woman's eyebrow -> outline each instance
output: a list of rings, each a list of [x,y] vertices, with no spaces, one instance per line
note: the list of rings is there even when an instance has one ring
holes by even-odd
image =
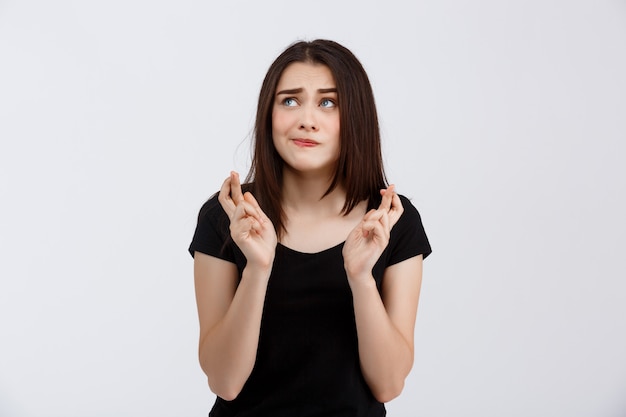
[[[294,89],[289,89],[280,91],[276,93],[276,95],[289,94],[297,94],[302,92],[303,90],[303,88],[298,88]]]
[[[276,93],[276,95],[297,94],[302,92],[304,88],[298,88],[294,89],[290,89],[282,90]],[[333,88],[318,89],[317,92],[322,94],[331,93],[336,93],[337,89],[333,87]]]

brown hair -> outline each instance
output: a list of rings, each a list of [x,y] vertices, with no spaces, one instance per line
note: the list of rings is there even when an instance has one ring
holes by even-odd
[[[345,187],[347,194],[342,213],[347,214],[360,202],[364,200],[372,202],[380,198],[379,190],[386,187],[387,183],[383,165],[378,120],[373,93],[367,74],[359,61],[348,49],[333,41],[327,40],[317,40],[309,42],[303,41],[294,43],[278,56],[268,70],[260,90],[254,134],[255,140],[251,168],[246,179],[259,203],[274,225],[279,235],[284,231],[285,215],[281,205],[283,161],[274,147],[272,136],[272,113],[277,85],[282,74],[286,67],[295,62],[306,62],[326,65],[335,78],[340,116],[340,154],[335,172],[330,185],[324,196],[328,194],[341,182]]]

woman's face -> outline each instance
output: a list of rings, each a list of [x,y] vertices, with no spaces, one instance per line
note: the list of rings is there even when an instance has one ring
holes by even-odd
[[[333,175],[340,152],[340,123],[335,80],[329,68],[321,64],[296,62],[289,65],[283,72],[277,86],[272,114],[273,145],[285,163],[285,168],[304,174],[323,175],[329,178]]]

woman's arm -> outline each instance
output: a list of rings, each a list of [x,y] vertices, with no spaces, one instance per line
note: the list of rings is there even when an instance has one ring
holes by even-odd
[[[238,284],[238,274],[235,264],[201,253],[195,252],[194,271],[196,298],[200,325],[199,358],[200,364],[208,379],[209,386],[214,393],[225,400],[232,400],[238,395],[250,374],[255,362],[259,336],[261,318],[267,283],[271,269],[256,269],[248,266],[244,269],[241,280]]]
[[[387,402],[399,395],[404,387],[404,382],[413,365],[414,345],[414,328],[422,277],[422,256],[420,255],[388,267],[384,274],[381,299],[373,277],[369,280],[360,280],[351,284],[358,337],[359,356],[364,377],[376,399],[381,402]]]
[[[238,175],[233,173],[225,180],[218,198],[230,221],[230,230],[233,240],[243,252],[247,262],[239,282],[237,269],[234,264],[196,251],[194,261],[194,276],[200,325],[199,358],[202,369],[206,373],[211,390],[226,401],[236,398],[249,376],[254,366],[258,344],[263,307],[267,286],[273,263],[277,241],[274,227],[250,193],[242,194]]]
[[[381,190],[383,196],[380,207],[367,213],[360,224],[350,234],[343,248],[344,264],[352,292],[358,338],[359,354],[363,375],[376,399],[381,402],[387,402],[399,395],[403,388],[405,379],[413,365],[413,337],[415,320],[421,284],[422,266],[422,256],[417,256],[388,267],[384,273],[381,299],[372,272],[374,265],[388,244],[390,236],[390,231],[403,213],[402,203],[391,185],[387,190]]]

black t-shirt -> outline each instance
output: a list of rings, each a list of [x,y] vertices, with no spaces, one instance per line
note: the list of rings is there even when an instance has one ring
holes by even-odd
[[[262,318],[256,361],[253,370],[238,397],[232,401],[225,401],[218,396],[209,417],[295,417],[331,416],[336,417],[380,417],[386,414],[384,405],[374,398],[362,375],[359,360],[356,328],[351,293],[343,264],[342,252],[343,244],[315,253],[304,253],[293,250],[278,243],[267,290]],[[245,257],[230,237],[228,217],[214,195],[200,210],[197,227],[189,250],[192,255],[197,251],[237,264],[240,278],[246,263]],[[421,254],[425,257],[432,252],[418,212],[406,197],[400,196],[404,211],[391,233],[390,242],[373,269],[373,274],[380,292],[384,271],[386,267]],[[380,201],[371,203],[370,207],[377,207]]]

